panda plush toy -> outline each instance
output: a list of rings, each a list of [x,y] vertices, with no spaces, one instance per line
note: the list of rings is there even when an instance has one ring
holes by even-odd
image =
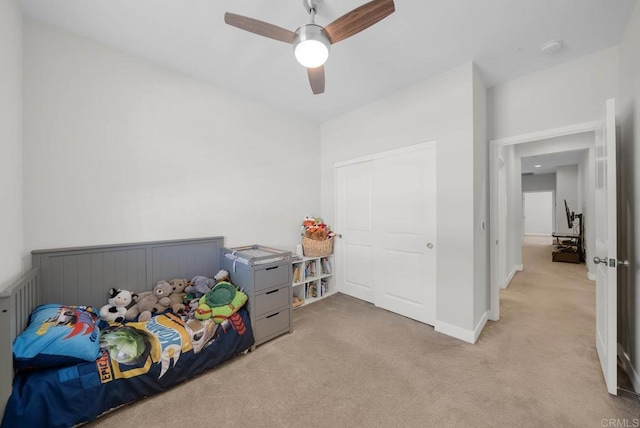
[[[127,308],[132,301],[132,294],[130,291],[111,288],[109,291],[109,295],[108,304],[102,307],[99,312],[100,318],[108,322],[114,322],[119,323],[124,321]]]

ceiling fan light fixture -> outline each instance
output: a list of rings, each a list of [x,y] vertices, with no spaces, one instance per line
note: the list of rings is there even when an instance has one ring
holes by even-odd
[[[308,68],[314,68],[322,66],[328,58],[330,50],[330,43],[328,39],[322,32],[322,27],[314,24],[308,24],[299,28],[296,32],[296,37],[293,44],[295,57],[300,64]]]

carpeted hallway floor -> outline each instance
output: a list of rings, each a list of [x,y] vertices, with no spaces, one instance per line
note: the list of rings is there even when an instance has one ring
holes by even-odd
[[[595,283],[586,280],[586,266],[551,262],[551,238],[528,238],[524,250],[524,271],[517,273],[509,288],[501,292],[501,321],[488,323],[476,344],[471,345],[435,332],[432,328],[341,294],[335,295],[294,312],[295,331],[263,345],[252,353],[238,357],[223,366],[160,395],[120,409],[102,417],[88,426],[121,428],[135,426],[176,427],[184,425],[270,427],[498,427],[507,426],[530,427],[559,426],[583,427],[636,426],[640,421],[640,403],[630,395],[614,397],[607,393],[595,349]],[[618,426],[602,419],[616,419]]]

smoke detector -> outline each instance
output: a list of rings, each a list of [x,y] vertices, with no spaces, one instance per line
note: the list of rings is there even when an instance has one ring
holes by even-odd
[[[552,40],[547,42],[540,47],[540,52],[545,55],[552,55],[558,52],[563,46],[563,44],[561,40]]]

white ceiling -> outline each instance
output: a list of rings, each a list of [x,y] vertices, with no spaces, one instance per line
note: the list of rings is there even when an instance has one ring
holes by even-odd
[[[396,12],[382,21],[360,33],[333,46],[326,66],[326,93],[316,96],[312,95],[304,68],[295,61],[292,48],[286,44],[252,34],[224,24],[223,15],[227,11],[265,21],[292,31],[309,20],[301,0],[20,0],[25,14],[155,62],[203,79],[255,100],[318,122],[336,117],[360,106],[471,60],[477,64],[488,87],[618,44],[635,0],[395,0]],[[362,4],[367,0],[326,0],[316,19],[317,24],[324,25]],[[563,39],[565,48],[552,57],[539,54],[539,46],[552,39]]]
[[[585,148],[580,150],[576,150],[554,153],[525,157],[521,157],[521,170],[522,174],[528,173],[532,173],[536,175],[541,174],[555,173],[559,166],[577,165],[587,150]],[[535,165],[540,165],[540,168],[536,168]]]

